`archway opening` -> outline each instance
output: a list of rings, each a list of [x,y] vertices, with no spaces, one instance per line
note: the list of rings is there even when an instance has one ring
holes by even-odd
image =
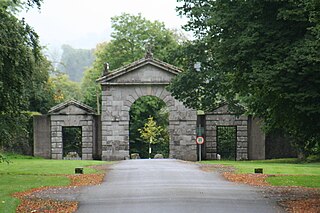
[[[218,153],[221,157],[221,159],[228,160],[236,160],[236,150],[237,138],[236,133],[237,135],[237,130],[236,126],[217,126],[217,155]]]
[[[159,98],[154,96],[142,96],[133,103],[130,109],[129,136],[129,153],[132,158],[143,158],[141,159],[160,157],[168,158],[169,154],[169,134],[168,130],[169,120],[169,111],[167,107],[165,102]],[[144,137],[141,133],[148,130],[149,127],[149,131],[158,131],[151,137]],[[157,130],[151,130],[150,126],[154,126]],[[154,122],[152,125],[152,120]]]
[[[83,158],[82,157],[82,129],[81,125],[80,127],[76,126],[78,127],[63,127],[62,130],[63,150],[63,155],[64,159],[69,159],[74,160]]]

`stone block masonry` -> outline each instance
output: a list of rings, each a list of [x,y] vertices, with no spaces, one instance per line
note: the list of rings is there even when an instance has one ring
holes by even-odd
[[[102,109],[102,130],[102,159],[107,160],[121,160],[129,158],[129,111],[132,104],[140,97],[144,96],[144,94],[155,96],[165,101],[169,110],[169,115],[170,153],[168,157],[186,160],[196,160],[197,158],[195,139],[196,119],[196,111],[185,107],[182,103],[176,100],[166,91],[164,87],[158,86],[146,86],[142,85],[136,86],[114,86],[108,89],[104,89],[103,96],[106,101],[106,97],[111,96],[113,90],[121,94],[113,97],[113,101],[109,104],[104,103]],[[147,92],[151,90],[151,94]],[[123,97],[128,97],[124,99]]]
[[[102,86],[102,160],[121,160],[129,158],[129,110],[133,103],[142,96],[153,96],[157,97],[165,102],[169,110],[169,134],[170,138],[169,147],[169,157],[172,158],[195,161],[197,157],[195,138],[196,122],[197,119],[195,110],[187,108],[180,102],[172,97],[170,93],[164,88],[170,83],[171,79],[181,72],[179,69],[163,62],[150,58],[146,58],[107,74],[98,80]]]
[[[227,105],[223,105],[212,112],[206,113],[205,118],[205,122],[206,124],[205,129],[206,141],[205,145],[206,153],[206,160],[217,160],[217,126],[235,126],[237,131],[236,132],[236,160],[248,160],[248,117],[243,115],[239,116],[229,111]]]
[[[62,127],[81,127],[82,131],[82,160],[91,160],[93,152],[93,129],[92,125],[93,117],[92,115],[85,116],[73,115],[64,116],[66,115],[51,115],[51,147],[52,159],[62,159],[63,150],[63,146]]]

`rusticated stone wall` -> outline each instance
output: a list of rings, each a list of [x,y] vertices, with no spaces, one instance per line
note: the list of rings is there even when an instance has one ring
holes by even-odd
[[[63,148],[62,127],[82,127],[82,160],[91,160],[93,152],[93,140],[94,142],[93,133],[93,124],[94,120],[92,115],[51,115],[51,159],[63,159]]]
[[[103,87],[102,100],[102,159],[107,160],[120,160],[129,158],[129,111],[132,104],[139,98],[143,96],[154,96],[159,98],[164,101],[169,109],[169,133],[170,137],[169,148],[170,150],[169,157],[172,158],[195,161],[197,157],[195,140],[196,120],[196,111],[185,107],[182,103],[173,98],[169,92],[165,89],[165,85],[153,85],[144,84],[140,85],[126,85],[116,86],[109,85]]]
[[[237,136],[236,155],[236,160],[244,160],[248,159],[248,116],[242,115],[238,116],[232,113],[228,112],[227,104],[210,113],[206,113],[205,117],[206,123],[206,141],[205,145],[206,153],[206,159],[209,160],[213,159],[217,159],[217,126],[235,126],[237,131],[236,136]]]
[[[129,111],[132,104],[139,98],[143,96],[154,96],[159,98],[165,102],[169,110],[169,134],[170,138],[169,145],[169,157],[172,158],[195,161],[197,158],[195,138],[196,136],[196,111],[185,107],[182,103],[172,97],[165,87],[169,85],[173,77],[182,72],[179,69],[161,61],[147,57],[113,72],[109,72],[105,69],[104,76],[98,80],[102,86],[102,160],[120,160],[129,158]]]

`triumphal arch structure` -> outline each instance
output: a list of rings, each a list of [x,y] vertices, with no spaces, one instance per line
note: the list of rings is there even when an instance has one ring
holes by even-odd
[[[165,102],[169,110],[169,133],[170,137],[169,148],[169,157],[174,158],[193,161],[197,160],[197,147],[195,142],[196,134],[196,125],[197,119],[196,110],[188,108],[181,102],[175,99],[166,89],[172,79],[182,71],[178,68],[153,58],[151,54],[147,54],[145,58],[113,71],[109,73],[108,66],[105,66],[105,70],[102,77],[97,80],[102,85],[102,108],[101,117],[102,139],[102,160],[121,160],[129,158],[129,111],[132,104],[139,98],[143,96],[154,96],[159,98]]]

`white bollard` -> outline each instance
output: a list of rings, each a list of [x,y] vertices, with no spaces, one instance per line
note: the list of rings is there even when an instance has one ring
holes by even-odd
[[[217,160],[221,160],[221,155],[219,154],[217,154]]]

